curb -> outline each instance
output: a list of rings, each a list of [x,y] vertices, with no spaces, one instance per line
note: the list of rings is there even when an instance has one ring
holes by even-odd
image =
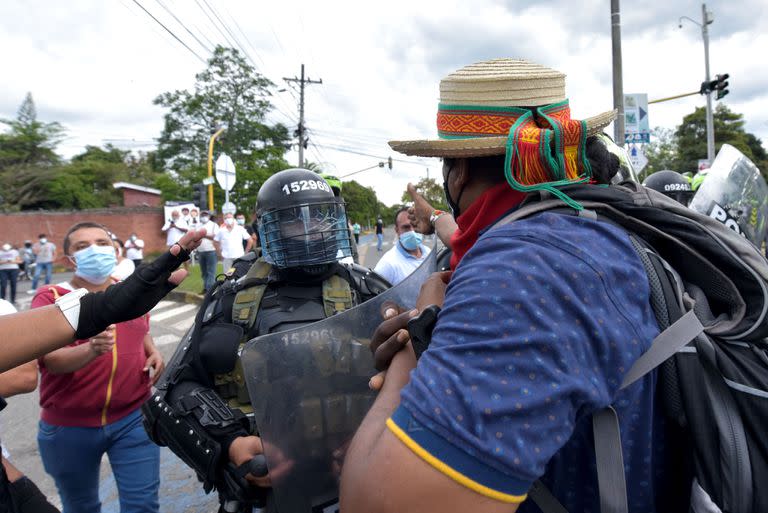
[[[173,301],[194,304],[201,304],[203,299],[202,295],[190,292],[179,291],[177,290],[171,290],[166,297],[166,298]]]

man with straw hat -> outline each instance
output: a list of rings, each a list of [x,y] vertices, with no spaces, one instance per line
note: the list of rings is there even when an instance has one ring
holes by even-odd
[[[582,208],[560,188],[575,183],[607,184],[621,166],[608,136],[596,136],[616,117],[612,110],[584,120],[571,119],[564,74],[526,60],[496,59],[464,67],[441,81],[437,121],[439,140],[391,141],[392,148],[408,155],[442,157],[445,194],[458,226],[451,238],[451,272],[436,273],[422,288],[416,310],[400,313],[390,305],[371,343],[378,367],[388,367],[383,387],[379,376],[371,383],[382,390],[352,442],[343,467],[341,510],[347,512],[482,512],[540,511],[528,496],[540,504],[551,498],[547,511],[600,511],[592,428],[591,413],[613,404],[620,423],[630,511],[654,512],[665,478],[663,456],[664,430],[656,413],[654,372],[619,392],[623,375],[659,332],[649,301],[650,293],[646,273],[624,230],[573,211]],[[494,228],[496,221],[518,206],[530,191],[562,198],[564,213],[547,212]],[[405,328],[408,320],[431,329],[431,344],[418,360]]]

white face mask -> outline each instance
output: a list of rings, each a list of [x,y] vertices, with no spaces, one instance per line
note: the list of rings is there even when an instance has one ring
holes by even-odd
[[[11,249],[11,245],[6,243],[6,244],[3,245],[2,248],[4,251],[9,251]]]
[[[47,238],[40,238],[39,241],[42,244],[46,244],[47,242]]]
[[[201,216],[200,219],[201,223],[207,223],[209,221],[209,217],[205,216]]]
[[[233,226],[235,222],[236,221],[232,218],[229,218],[225,219],[225,224],[228,226]]]

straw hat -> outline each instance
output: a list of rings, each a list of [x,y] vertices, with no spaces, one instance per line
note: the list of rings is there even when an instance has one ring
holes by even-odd
[[[566,102],[565,87],[565,74],[526,60],[502,58],[471,64],[447,76],[440,82],[440,103],[438,115],[439,140],[390,141],[389,145],[396,151],[409,155],[432,157],[475,157],[505,154],[509,129],[523,111],[519,108],[538,107]],[[616,118],[614,109],[586,119],[587,136],[594,135],[600,132]]]

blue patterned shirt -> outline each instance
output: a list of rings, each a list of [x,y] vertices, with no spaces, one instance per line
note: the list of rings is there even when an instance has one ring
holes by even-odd
[[[619,392],[623,376],[659,332],[650,304],[648,278],[626,233],[612,225],[574,216],[546,213],[485,232],[462,260],[450,282],[429,349],[423,355],[402,393],[402,403],[387,423],[391,431],[421,458],[456,481],[482,494],[507,502],[523,502],[532,483],[541,478],[570,512],[600,512],[590,413],[613,404],[620,421],[630,511],[655,512],[654,498],[661,485],[664,428],[656,398],[656,372]],[[539,511],[528,501],[520,506],[520,512]]]

